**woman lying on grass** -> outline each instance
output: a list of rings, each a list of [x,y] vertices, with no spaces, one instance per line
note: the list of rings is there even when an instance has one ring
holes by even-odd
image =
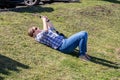
[[[63,35],[59,34],[59,32],[55,30],[54,26],[53,25],[49,19],[45,16],[41,16],[41,18],[43,22],[43,28],[42,30],[37,27],[35,27],[29,28],[28,33],[29,36],[35,38],[35,40],[39,42],[40,43],[44,44],[52,48],[60,51],[64,53],[70,53],[74,51],[76,47],[79,47],[79,58],[86,60],[90,60],[90,57],[86,54],[87,50],[87,42],[88,36],[87,32],[83,31],[77,33],[68,38],[67,38]]]

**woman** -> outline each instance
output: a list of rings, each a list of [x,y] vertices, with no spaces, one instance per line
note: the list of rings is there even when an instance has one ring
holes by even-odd
[[[79,47],[79,58],[86,60],[90,60],[90,57],[86,54],[87,50],[87,43],[88,35],[86,31],[82,31],[77,33],[73,35],[68,38],[65,38],[65,36],[58,33],[60,32],[56,31],[53,25],[49,19],[45,16],[42,16],[41,18],[43,22],[43,28],[42,30],[36,27],[33,27],[28,30],[28,35],[34,38],[36,38],[34,39],[40,43],[44,44],[52,48],[60,51],[64,53],[70,53],[74,51],[76,47]]]

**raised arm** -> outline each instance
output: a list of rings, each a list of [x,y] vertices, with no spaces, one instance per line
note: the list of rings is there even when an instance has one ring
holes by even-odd
[[[43,30],[48,30],[47,20],[48,22],[48,20],[46,16],[42,16],[41,18],[43,22]]]
[[[57,29],[55,29],[53,24],[52,23],[48,18],[47,16],[41,16],[41,18],[43,22],[43,30],[48,30],[49,29],[57,31],[55,30]]]

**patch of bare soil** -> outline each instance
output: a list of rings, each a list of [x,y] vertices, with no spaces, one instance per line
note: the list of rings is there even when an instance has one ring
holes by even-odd
[[[86,16],[107,16],[112,15],[112,11],[113,13],[112,9],[106,6],[97,5],[94,7],[88,8],[84,10],[80,11],[80,14]]]

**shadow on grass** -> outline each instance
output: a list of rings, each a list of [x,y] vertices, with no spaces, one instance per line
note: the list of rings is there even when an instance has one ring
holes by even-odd
[[[4,80],[4,78],[0,76],[0,80]]]
[[[120,1],[116,0],[103,0],[106,1],[114,3],[120,4]]]
[[[0,10],[0,12],[5,12],[10,11],[24,13],[24,12],[31,13],[37,13],[46,12],[50,12],[54,11],[54,9],[49,7],[45,7],[37,6],[29,6],[31,7],[23,6],[25,7],[22,6],[17,8],[6,9]]]
[[[74,57],[79,57],[79,53],[78,55],[79,51],[80,50],[75,49],[74,52],[70,53],[64,53],[70,55]]]
[[[19,71],[18,67],[22,68],[27,69],[30,67],[26,65],[16,61],[12,59],[7,57],[0,54],[0,74],[9,75],[11,73],[8,71],[15,71],[19,72],[20,70]],[[0,80],[3,80],[4,78],[0,76]]]
[[[91,58],[91,62],[93,62],[97,64],[98,64],[112,68],[116,69],[120,69],[119,63],[118,65],[116,62],[114,62],[103,59],[92,56],[90,56]]]
[[[96,57],[92,56],[91,57],[90,55],[91,59],[90,61],[94,63],[102,65],[108,67],[116,69],[120,69],[120,65],[119,67],[120,64],[118,64],[115,62],[110,61]],[[78,55],[79,51],[77,50],[75,50],[75,51],[67,55],[71,55],[75,57],[79,57],[79,53]],[[65,54],[66,54],[66,53],[65,52]]]

